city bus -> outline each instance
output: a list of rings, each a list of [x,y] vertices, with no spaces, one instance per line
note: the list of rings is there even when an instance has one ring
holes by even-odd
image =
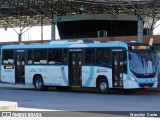
[[[53,41],[49,43],[37,44],[28,44],[8,45],[2,46],[1,53],[2,51],[1,64],[1,81],[8,83],[15,84],[34,85],[36,90],[43,90],[47,89],[52,86],[58,89],[67,89],[71,87],[77,87],[81,88],[85,87],[92,88],[96,88],[102,93],[107,93],[111,89],[131,89],[152,88],[156,88],[158,84],[158,70],[156,62],[156,53],[153,47],[145,43],[131,42],[128,43],[117,41],[102,43],[90,40],[60,40],[58,41]]]

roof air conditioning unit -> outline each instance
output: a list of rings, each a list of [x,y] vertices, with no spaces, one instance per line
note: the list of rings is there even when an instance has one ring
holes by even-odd
[[[107,37],[107,30],[99,30],[101,31],[97,31],[97,37]]]

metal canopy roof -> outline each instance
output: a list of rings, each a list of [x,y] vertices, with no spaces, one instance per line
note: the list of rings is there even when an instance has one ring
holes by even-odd
[[[83,14],[110,14],[117,15],[115,14],[125,15],[129,14],[130,15],[143,15],[148,16],[159,19],[160,15],[160,0],[0,0],[0,27],[13,27],[17,26],[22,28],[22,29],[26,27],[35,25],[40,24],[42,19],[45,25],[51,24],[51,23],[53,16],[62,16],[66,15]]]

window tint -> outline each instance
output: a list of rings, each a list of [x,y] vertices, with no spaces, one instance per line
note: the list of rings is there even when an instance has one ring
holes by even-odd
[[[28,50],[27,60],[27,64],[33,64],[33,51],[32,50]]]
[[[95,49],[86,49],[85,52],[85,64],[94,64],[94,59],[95,53]]]
[[[14,50],[3,50],[3,56],[2,60],[3,64],[13,64],[14,62]]]
[[[51,64],[61,64],[62,62],[62,49],[49,49],[48,58],[48,63]]]
[[[41,50],[34,50],[34,64],[47,64],[47,50],[43,49],[39,49]]]
[[[110,62],[110,49],[106,48],[98,48],[96,54],[96,64],[109,64]]]
[[[67,63],[68,62],[67,53],[67,49],[64,49],[63,52],[63,63]]]
[[[16,55],[16,59],[17,65],[21,65],[19,66],[24,65],[25,65],[25,53],[23,52],[17,52]],[[17,51],[18,51],[18,50],[17,49]],[[18,67],[17,68],[18,70]]]

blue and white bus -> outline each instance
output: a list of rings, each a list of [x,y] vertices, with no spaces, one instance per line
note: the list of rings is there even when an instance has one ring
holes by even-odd
[[[98,88],[100,92],[104,93],[108,92],[112,88],[129,89],[152,88],[156,88],[158,83],[158,71],[156,63],[156,53],[153,47],[147,44],[134,42],[129,43],[119,42],[111,42],[101,43],[93,41],[76,40],[74,41],[55,41],[45,44],[31,44],[27,45],[23,44],[15,45],[7,45],[2,47],[1,74],[1,81],[8,83],[17,84],[34,85],[37,90],[43,90],[51,86],[53,86],[59,89],[63,88],[67,88],[75,86],[82,87]]]

